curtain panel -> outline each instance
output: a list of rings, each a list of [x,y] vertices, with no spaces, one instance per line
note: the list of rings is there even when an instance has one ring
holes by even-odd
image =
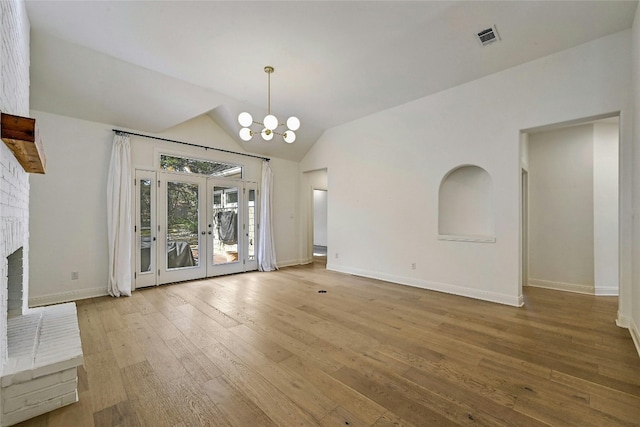
[[[268,161],[263,161],[262,166],[262,175],[260,205],[260,220],[257,258],[258,262],[258,267],[260,271],[272,271],[278,269],[276,260],[275,245],[272,232],[273,227],[272,222],[272,201],[273,173]]]
[[[132,195],[132,178],[130,144],[130,136],[125,134],[116,134],[114,138],[109,170],[107,190],[108,224],[109,272],[108,291],[111,296],[118,297],[123,295],[131,297],[132,283],[132,270],[131,265],[132,249],[131,245],[132,239],[132,207],[131,203]]]

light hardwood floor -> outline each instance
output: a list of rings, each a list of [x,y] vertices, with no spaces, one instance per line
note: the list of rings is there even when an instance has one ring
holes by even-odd
[[[429,426],[464,425],[503,426],[628,426],[640,424],[640,360],[627,330],[615,326],[617,299],[526,288],[524,308],[516,308],[326,271],[320,264],[263,273],[248,273],[136,291],[131,298],[99,298],[77,302],[85,360],[79,374],[80,402],[20,424],[24,426],[280,426],[379,426],[402,425]]]

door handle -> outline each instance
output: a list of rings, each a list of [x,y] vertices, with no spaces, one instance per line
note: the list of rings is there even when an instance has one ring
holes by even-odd
[[[209,231],[208,234],[211,235],[212,233],[213,232]]]
[[[202,231],[201,234],[204,235],[207,233],[204,231]]]

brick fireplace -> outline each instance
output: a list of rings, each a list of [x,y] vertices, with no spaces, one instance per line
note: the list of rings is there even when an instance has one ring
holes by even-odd
[[[0,141],[0,355],[0,367],[4,366],[8,355],[7,337],[8,309],[8,283],[9,257],[18,251],[22,253],[21,291],[23,295],[28,295],[28,254],[29,182],[28,175],[22,168],[6,145]],[[2,90],[0,94],[0,109],[4,112],[12,111],[18,114],[29,115],[29,26],[24,5],[19,2],[4,2],[0,3],[0,42],[2,46],[0,60],[0,77],[2,81]],[[28,308],[27,298],[23,297],[20,309],[20,313]],[[12,312],[17,314],[18,308],[12,300]]]
[[[28,308],[29,285],[29,176],[4,142],[0,141],[0,407],[0,427],[8,426],[76,401],[77,397],[77,366],[82,364],[82,352],[75,304],[71,303],[33,309]],[[29,34],[30,28],[24,0],[0,0],[0,113],[29,117]]]

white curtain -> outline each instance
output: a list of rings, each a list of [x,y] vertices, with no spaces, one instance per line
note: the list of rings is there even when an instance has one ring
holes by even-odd
[[[259,271],[272,271],[278,269],[276,261],[275,246],[272,234],[272,205],[271,201],[273,182],[273,174],[268,161],[263,161],[262,168],[261,196],[260,199],[260,220],[257,258],[258,262]]]
[[[132,287],[132,275],[131,262],[132,250],[131,246],[132,238],[132,214],[131,209],[132,187],[132,180],[130,148],[130,136],[125,134],[116,134],[114,138],[108,178],[107,191],[108,224],[109,264],[109,277],[108,290],[110,295],[117,297],[124,295],[130,296]]]

